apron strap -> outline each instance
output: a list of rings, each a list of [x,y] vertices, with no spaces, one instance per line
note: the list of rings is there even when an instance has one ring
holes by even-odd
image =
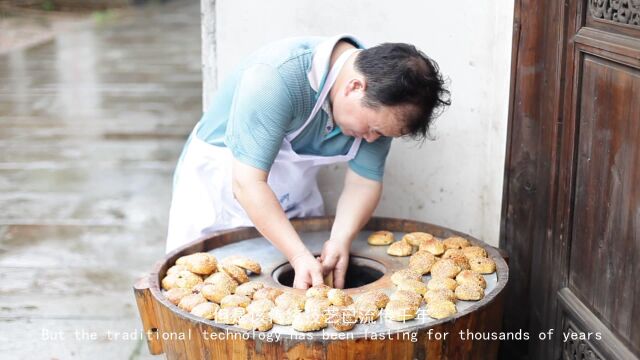
[[[348,58],[355,52],[359,51],[361,49],[350,49],[343,52],[334,64],[329,73],[312,111],[309,117],[301,127],[292,133],[286,136],[287,141],[291,141],[297,137],[310,123],[318,112],[323,104],[341,69]]]

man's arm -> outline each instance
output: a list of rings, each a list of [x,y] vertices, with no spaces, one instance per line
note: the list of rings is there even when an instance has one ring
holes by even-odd
[[[339,288],[344,288],[344,279],[348,265],[349,255],[352,240],[371,217],[380,199],[382,191],[382,183],[360,176],[350,168],[348,168],[343,189],[337,205],[335,220],[331,232],[330,239],[324,244],[321,259],[324,274],[333,271],[334,287]]]
[[[321,272],[321,265],[308,250],[291,224],[272,190],[267,182],[268,173],[264,171],[245,164],[234,158],[232,172],[232,188],[235,197],[245,210],[257,229],[288,259],[295,271],[294,287],[306,289],[310,286],[322,284],[323,280]]]

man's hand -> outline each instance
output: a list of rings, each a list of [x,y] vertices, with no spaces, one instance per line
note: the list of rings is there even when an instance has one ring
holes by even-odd
[[[324,243],[320,259],[322,267],[323,275],[326,275],[333,271],[333,286],[340,289],[344,288],[345,278],[346,272],[348,267],[349,259],[350,242],[344,241],[329,240]]]
[[[312,286],[323,284],[322,267],[319,261],[310,253],[308,252],[293,257],[290,262],[295,271],[295,275],[293,285],[294,288],[303,289],[307,289]]]

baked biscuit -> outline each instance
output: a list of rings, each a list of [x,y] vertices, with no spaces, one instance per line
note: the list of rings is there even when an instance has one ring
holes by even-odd
[[[172,304],[177,305],[183,297],[192,294],[192,291],[188,289],[184,288],[173,288],[163,293],[166,299],[167,298]]]
[[[327,309],[325,313],[327,318],[327,324],[328,324],[337,331],[347,331],[352,330],[355,326],[357,322],[356,310],[352,307],[332,306]]]
[[[419,250],[424,251],[430,252],[432,254],[436,256],[440,255],[444,253],[446,248],[445,247],[443,243],[439,240],[435,238],[421,242],[419,246]]]
[[[342,290],[340,289],[331,289],[327,294],[327,296],[328,300],[333,304],[331,305],[340,306],[347,306],[353,304],[353,299]]]
[[[166,273],[167,275],[177,273],[181,271],[188,271],[188,269],[186,266],[182,265],[175,265],[168,268]]]
[[[393,243],[387,248],[387,254],[400,257],[407,256],[411,255],[413,251],[413,247],[408,243],[404,241],[397,241]]]
[[[221,299],[220,304],[221,308],[236,307],[241,307],[245,308],[250,304],[251,300],[247,297],[242,295],[238,295],[232,294],[233,295],[228,295]]]
[[[283,293],[283,291],[279,289],[268,287],[264,287],[260,289],[259,289],[253,294],[253,298],[254,300],[263,299],[268,299],[275,302],[276,298]]]
[[[427,289],[430,290],[444,289],[455,290],[458,284],[457,283],[454,279],[450,278],[442,277],[438,277],[440,278],[433,278],[428,281],[427,285]]]
[[[355,313],[359,323],[370,323],[376,321],[379,317],[380,313],[379,312],[379,308],[372,302],[365,301],[361,302],[356,302],[354,305]]]
[[[423,275],[429,273],[432,266],[438,259],[434,255],[427,251],[421,250],[415,253],[410,257],[409,262],[409,268],[414,270],[419,273]]]
[[[455,255],[462,256],[464,256],[464,254],[463,250],[459,249],[446,249],[446,250],[442,256],[440,257],[443,259],[448,259]]]
[[[490,274],[496,271],[496,264],[492,259],[488,258],[476,257],[469,260],[471,270],[475,271],[481,274]]]
[[[416,318],[418,310],[418,307],[413,306],[407,302],[396,300],[391,300],[387,305],[385,309],[385,318],[394,321],[402,321],[402,322]]]
[[[403,279],[399,281],[398,286],[398,290],[405,290],[412,291],[418,294],[423,295],[426,293],[427,289],[426,285],[422,281],[409,279]]]
[[[436,319],[440,319],[448,317],[453,315],[457,312],[457,308],[453,302],[444,300],[434,301],[429,303],[426,308],[426,314],[431,317]]]
[[[275,324],[287,326],[292,324],[294,318],[298,313],[302,313],[296,308],[283,308],[275,306],[271,309],[269,313],[272,320]]]
[[[467,257],[461,254],[455,254],[451,255],[448,260],[452,260],[455,264],[461,268],[461,270],[468,270],[470,269],[470,265]]]
[[[178,306],[180,308],[188,312],[190,312],[195,306],[208,301],[200,294],[191,294],[184,297],[179,301]]]
[[[487,253],[486,250],[481,247],[477,246],[470,246],[462,249],[463,255],[464,255],[469,259],[471,259],[477,257],[487,257]]]
[[[456,282],[460,285],[470,283],[482,287],[484,290],[487,286],[486,281],[482,275],[474,271],[470,270],[462,270],[456,277]]]
[[[244,269],[241,268],[235,265],[224,263],[218,263],[218,271],[223,271],[239,284],[247,283],[249,279]]]
[[[326,298],[328,293],[330,289],[332,288],[324,284],[319,284],[321,285],[316,285],[311,287],[306,291],[305,295],[308,297],[319,297]]]
[[[299,295],[289,292],[284,292],[276,298],[274,302],[277,306],[282,307],[292,307],[296,308],[300,310],[304,310],[305,306],[306,296]]]
[[[255,274],[261,274],[261,267],[259,263],[244,256],[240,255],[233,255],[229,256],[222,260],[223,263],[234,265],[251,272]]]
[[[198,284],[202,283],[203,281],[201,277],[189,271],[181,271],[177,273],[168,276],[175,276],[175,287],[191,289]]]
[[[412,291],[404,290],[398,290],[390,296],[390,301],[403,302],[417,308],[422,304],[423,300],[422,296]]]
[[[403,279],[421,280],[422,279],[422,275],[418,272],[412,269],[408,268],[404,269],[402,269],[397,271],[391,275],[391,281],[397,286],[400,280]]]
[[[455,289],[455,294],[458,299],[463,300],[476,301],[482,299],[484,296],[484,289],[476,284],[471,283],[467,283],[459,286]]]
[[[205,284],[211,284],[219,287],[228,289],[231,293],[235,292],[238,286],[238,283],[226,273],[222,271],[213,274],[206,278],[204,281]]]
[[[253,331],[261,331],[263,332],[272,329],[273,325],[272,319],[270,317],[267,313],[248,313],[243,315],[238,319],[237,326],[246,330]]]
[[[204,285],[200,292],[207,300],[220,304],[223,298],[232,294],[229,289],[220,285],[206,284]]]
[[[443,240],[443,243],[447,249],[461,249],[465,247],[471,246],[471,244],[467,239],[457,236],[453,236]]]
[[[210,302],[205,302],[199,304],[192,308],[190,313],[199,317],[209,320],[214,319],[217,312],[220,308],[220,305]]]
[[[427,304],[428,304],[434,301],[443,300],[450,301],[455,303],[456,297],[454,291],[449,289],[441,288],[442,289],[429,290],[425,293],[424,298]]]
[[[247,296],[247,297],[252,298],[255,292],[260,289],[265,287],[264,283],[259,281],[250,281],[245,283],[238,286],[235,291],[235,294]]]
[[[380,245],[388,245],[394,242],[394,236],[392,232],[388,231],[378,231],[374,232],[369,236],[367,241],[371,245],[379,246]]]
[[[309,313],[305,312],[300,312],[294,316],[292,324],[293,328],[297,331],[304,332],[317,331],[327,327],[326,317],[322,313],[312,312]]]
[[[379,309],[384,308],[389,301],[389,297],[384,291],[380,290],[370,291],[363,294],[357,298],[356,303],[364,303],[368,302],[373,304]]]
[[[411,245],[414,246],[418,247],[422,242],[433,239],[434,238],[432,234],[427,233],[423,232],[411,232],[413,233],[408,233],[403,236],[401,240],[405,241]]]
[[[306,299],[304,306],[304,310],[307,312],[323,312],[327,309],[332,305],[331,301],[327,298],[317,297],[311,297]]]
[[[463,269],[459,266],[451,259],[442,259],[435,262],[430,271],[432,277],[442,277],[453,278]]]
[[[217,265],[217,261],[214,255],[204,252],[200,252],[184,256],[177,259],[175,264],[184,266],[190,271],[196,274],[203,275],[208,275],[216,271]]]
[[[250,303],[246,308],[248,313],[269,313],[275,306],[274,302],[268,299],[258,299],[260,300],[255,300]]]
[[[215,316],[215,322],[230,325],[236,325],[241,317],[246,314],[246,309],[243,307],[229,307],[225,308],[222,308],[218,310]]]

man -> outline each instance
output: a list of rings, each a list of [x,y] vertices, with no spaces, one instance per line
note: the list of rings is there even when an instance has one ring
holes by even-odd
[[[323,283],[323,275],[333,271],[334,287],[343,288],[351,242],[373,213],[380,199],[385,160],[393,137],[410,136],[421,138],[425,136],[436,111],[451,103],[437,64],[411,45],[398,43],[383,44],[367,49],[353,36],[341,35],[330,38],[315,37],[287,39],[267,45],[253,54],[221,85],[209,109],[196,126],[186,145],[175,173],[167,246],[167,252],[212,231],[242,226],[255,226],[290,262],[295,271],[294,288],[305,288]],[[325,243],[319,260],[309,252],[290,223],[289,218],[323,215],[325,209],[315,180],[319,168],[324,165],[348,161],[349,165],[329,240]]]

